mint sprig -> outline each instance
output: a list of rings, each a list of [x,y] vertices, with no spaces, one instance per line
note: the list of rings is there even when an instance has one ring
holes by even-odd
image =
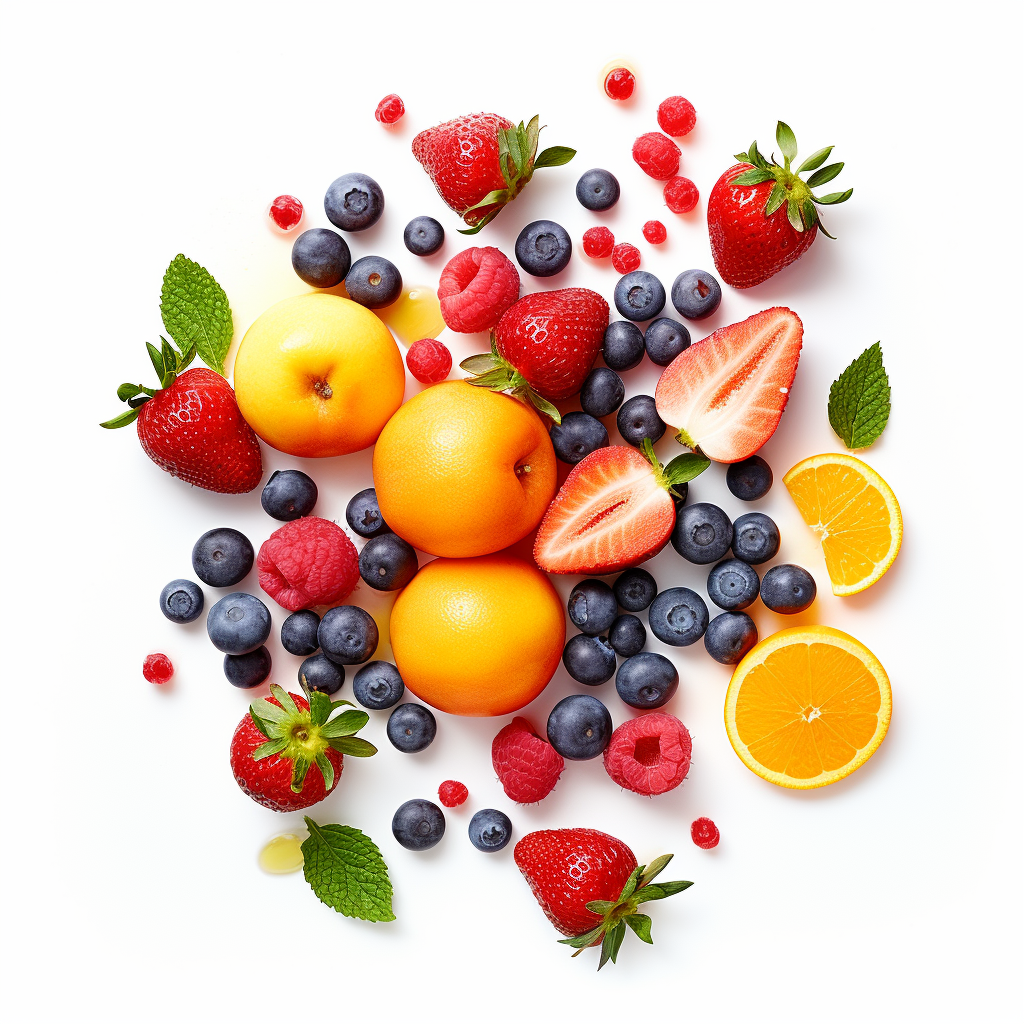
[[[855,359],[831,386],[828,403],[828,414],[830,425],[850,450],[862,449],[874,443],[885,429],[891,408],[889,380],[883,364],[881,345],[877,342]]]
[[[224,363],[233,337],[233,320],[227,297],[223,289],[206,269],[180,253],[171,261],[164,276],[161,291],[161,313],[166,330],[182,352],[187,352],[192,345],[203,362],[222,376],[226,376]]]

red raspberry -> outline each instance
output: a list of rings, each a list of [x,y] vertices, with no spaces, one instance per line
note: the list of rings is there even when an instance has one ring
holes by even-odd
[[[170,680],[174,673],[174,668],[172,662],[165,654],[156,653],[146,656],[143,665],[143,675],[146,680],[154,684],[163,684]]]
[[[268,214],[274,226],[282,232],[288,232],[294,229],[302,219],[303,211],[303,204],[296,198],[289,195],[280,195],[273,200],[268,209]]]
[[[622,787],[643,795],[653,796],[664,793],[680,785],[688,773],[691,756],[691,737],[683,723],[674,716],[663,713],[651,713],[625,722],[614,731],[604,754],[604,766],[610,777]]]
[[[494,327],[503,314],[519,297],[520,281],[518,272],[510,260],[495,247],[473,247],[458,254],[449,261],[441,272],[437,292],[442,316],[448,328],[460,333],[473,333]]]
[[[453,780],[444,781],[439,787],[438,792],[439,799],[443,806],[451,808],[458,806],[464,803],[468,797],[468,789],[463,783]]]
[[[691,824],[691,838],[696,845],[703,849],[712,849],[717,846],[720,840],[720,831],[710,818],[700,817]]]
[[[429,384],[438,383],[447,377],[452,367],[451,353],[444,344],[433,339],[422,339],[413,343],[407,351],[406,360],[409,370],[416,379],[422,383]]]
[[[675,137],[681,137],[686,135],[694,128],[696,117],[695,109],[690,101],[681,96],[671,96],[662,102],[658,107],[657,118],[659,125],[666,134]]]
[[[620,67],[611,70],[604,79],[604,89],[608,97],[614,100],[621,101],[629,99],[634,92],[636,81],[634,74],[628,68]]]
[[[641,260],[639,249],[630,243],[620,243],[612,248],[611,261],[614,268],[620,274],[629,273],[639,268]]]
[[[667,231],[663,223],[656,220],[652,220],[645,223],[643,227],[643,234],[646,240],[652,244],[660,244],[665,242],[667,238]]]
[[[695,207],[699,198],[699,193],[694,183],[688,178],[681,176],[674,176],[666,184],[664,190],[664,198],[669,209],[673,212],[679,214],[688,212]]]
[[[547,741],[541,738],[529,721],[521,717],[516,717],[496,735],[492,743],[492,764],[507,796],[518,803],[532,803],[540,801],[551,792],[564,768],[564,760]]]
[[[280,605],[291,612],[321,604],[336,605],[346,598],[359,580],[358,557],[353,543],[341,528],[331,521],[315,516],[306,516],[288,523],[277,530],[262,544],[256,560],[260,587]]]
[[[583,246],[585,254],[592,258],[605,258],[611,254],[614,244],[614,235],[607,227],[599,226],[587,230],[583,236]]]
[[[403,102],[397,94],[389,94],[381,100],[376,109],[375,114],[375,119],[387,126],[395,123],[405,114],[405,107]]]
[[[646,174],[658,180],[665,180],[678,173],[680,160],[680,149],[672,140],[657,131],[638,136],[633,145],[632,152],[634,160]]]

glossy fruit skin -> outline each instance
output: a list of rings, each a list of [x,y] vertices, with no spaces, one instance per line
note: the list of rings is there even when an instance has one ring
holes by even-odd
[[[683,324],[669,318],[660,317],[650,322],[644,334],[645,348],[651,361],[660,366],[667,366],[684,350],[689,347],[691,341],[689,332]]]
[[[394,747],[405,753],[414,753],[422,751],[432,743],[436,734],[436,719],[429,709],[421,705],[413,703],[404,703],[395,708],[389,717],[386,730],[388,738]]]
[[[390,532],[390,528],[384,520],[380,510],[375,489],[371,487],[359,491],[348,501],[345,514],[347,525],[358,535],[365,538],[370,538]]]
[[[442,317],[448,328],[459,333],[473,333],[494,328],[504,314],[519,298],[521,283],[516,266],[497,247],[485,246],[466,249],[452,257],[442,270],[437,291]]]
[[[370,309],[377,309],[390,305],[398,299],[402,292],[403,283],[401,274],[396,266],[387,259],[377,256],[365,256],[354,262],[345,277],[345,287],[350,299]]]
[[[657,584],[654,578],[648,571],[641,568],[631,568],[625,570],[617,579],[613,586],[613,591],[619,606],[629,612],[638,612],[648,607],[657,595]]]
[[[646,643],[646,629],[640,619],[631,614],[618,615],[613,622],[608,632],[608,640],[617,655],[624,658],[630,658],[642,651]]]
[[[476,812],[471,819],[468,829],[469,838],[474,847],[480,851],[490,853],[500,851],[508,845],[512,837],[512,824],[507,815],[497,809],[487,808]]]
[[[700,320],[709,317],[715,313],[720,305],[722,297],[721,287],[718,282],[711,274],[699,269],[692,269],[680,273],[672,284],[671,299],[673,305],[682,316],[690,320]]]
[[[342,605],[328,610],[324,615],[318,628],[317,638],[321,649],[328,658],[342,665],[360,664],[371,658],[379,643],[379,632],[375,621],[364,609],[351,605]]]
[[[611,261],[614,270],[621,274],[627,274],[638,270],[641,262],[641,255],[639,249],[631,243],[619,243],[613,246],[611,253]]]
[[[674,95],[667,98],[658,106],[657,117],[659,126],[668,136],[681,137],[687,135],[694,127],[696,120],[696,113],[692,103],[683,97]]]
[[[619,314],[628,320],[636,322],[650,320],[658,316],[664,308],[666,295],[664,287],[658,278],[646,271],[634,271],[625,275],[616,283],[614,291],[614,302]]]
[[[747,513],[737,518],[733,525],[734,529],[732,545],[734,557],[755,566],[770,560],[778,553],[780,545],[780,536],[776,523],[763,513]]]
[[[602,754],[610,739],[612,728],[611,718],[605,705],[595,698],[588,695],[575,694],[564,698],[555,705],[548,717],[546,730],[549,742],[562,757],[568,760],[589,760]]]
[[[791,564],[781,564],[773,567],[766,572],[761,582],[760,594],[763,603],[771,610],[781,614],[795,614],[806,610],[813,602],[816,596],[816,584],[812,576],[802,567]]]
[[[375,442],[384,425],[402,403],[405,390],[405,369],[402,355],[386,326],[364,306],[333,294],[315,293],[283,300],[263,313],[248,330],[238,350],[234,370],[240,410],[256,432],[272,447],[298,457],[330,457],[362,450]]]
[[[260,685],[269,677],[272,667],[272,660],[269,652],[264,645],[255,650],[241,655],[225,655],[223,662],[224,673],[229,683],[237,688],[250,689]]]
[[[183,624],[194,621],[202,612],[205,600],[203,592],[192,580],[178,579],[170,582],[162,589],[159,600],[161,612],[172,622]]]
[[[143,663],[143,676],[149,682],[157,685],[161,685],[167,682],[174,676],[174,666],[166,654],[158,653],[147,655]]]
[[[539,736],[531,723],[523,717],[516,717],[495,736],[491,746],[492,765],[506,795],[517,803],[523,804],[539,802],[553,790],[565,766],[564,760],[545,739]]]
[[[609,98],[618,101],[628,100],[634,92],[636,81],[634,74],[628,68],[615,68],[609,72],[604,81],[604,91]]]
[[[649,610],[648,620],[651,630],[660,641],[674,646],[689,646],[701,639],[707,628],[709,617],[707,605],[697,593],[687,588],[677,587],[664,590],[656,597]]]
[[[237,585],[251,571],[255,557],[252,546],[247,537],[239,531],[229,528],[218,528],[205,532],[196,542],[192,551],[192,567],[199,579],[210,586],[221,588]]]
[[[618,180],[609,171],[599,168],[593,168],[583,173],[576,184],[575,194],[577,199],[584,208],[593,211],[602,211],[611,208],[618,200],[620,196],[620,188]]]
[[[648,710],[662,707],[672,699],[678,687],[678,673],[671,661],[662,655],[652,652],[640,652],[621,663],[616,678],[616,691],[625,704],[640,710]]]
[[[318,691],[328,695],[332,695],[340,690],[346,678],[345,668],[322,653],[308,657],[301,663],[297,674],[298,680],[304,691]]]
[[[591,636],[581,633],[570,638],[566,644],[562,656],[562,660],[566,670],[572,678],[585,685],[594,686],[605,683],[613,676],[616,666],[615,652],[606,636]]]
[[[722,509],[710,503],[695,503],[683,507],[679,513],[672,536],[672,545],[681,556],[696,564],[710,564],[723,558],[730,548],[734,534],[733,524]]]
[[[438,791],[439,799],[444,807],[452,808],[457,806],[461,806],[465,802],[469,795],[468,788],[462,783],[455,780],[446,780],[440,784]]]
[[[356,673],[353,680],[353,695],[362,706],[372,710],[385,710],[394,706],[404,697],[405,691],[404,683],[396,667],[392,663],[381,661],[372,661],[361,667]]]
[[[516,260],[525,271],[536,277],[550,277],[562,271],[570,262],[572,251],[572,244],[570,236],[560,224],[549,220],[539,220],[527,224],[518,235],[515,245]]]
[[[265,512],[273,518],[285,522],[297,519],[312,513],[318,499],[318,490],[314,481],[306,474],[297,470],[278,470],[273,473],[261,492],[261,504]]]
[[[773,484],[773,476],[770,466],[762,457],[755,455],[740,462],[730,464],[727,469],[726,476],[727,485],[731,493],[740,500],[749,501],[759,500],[767,494]]]
[[[442,343],[433,339],[421,339],[414,342],[406,352],[406,362],[410,372],[420,383],[431,384],[437,383],[448,377],[452,367],[452,358],[449,349]]]
[[[439,807],[430,801],[422,799],[413,799],[402,804],[395,813],[392,823],[392,831],[395,838],[404,848],[418,852],[432,848],[441,840],[445,831],[445,821],[443,813]]]
[[[595,417],[585,412],[574,411],[563,415],[561,424],[552,424],[550,436],[555,455],[561,461],[574,466],[596,450],[608,446],[609,438],[607,428]]]
[[[282,607],[290,611],[343,601],[358,583],[358,557],[353,543],[341,528],[331,521],[315,516],[306,516],[281,526],[263,543],[257,556],[260,587]]]
[[[667,238],[667,230],[662,222],[655,220],[646,221],[642,229],[645,240],[652,244],[663,244]]]
[[[567,605],[570,620],[580,631],[590,636],[595,636],[607,632],[617,615],[617,602],[610,586],[602,580],[586,579],[576,584],[570,594]]]
[[[583,234],[582,243],[585,254],[592,259],[601,259],[609,257],[614,249],[615,241],[614,235],[607,227],[598,226],[589,229]]]
[[[391,125],[401,119],[405,112],[405,106],[401,98],[396,94],[387,94],[379,103],[375,111],[375,119],[382,124]]]
[[[680,151],[678,146],[666,136],[658,132],[649,132],[638,137],[634,142],[632,149],[633,159],[644,173],[657,180],[667,180],[678,173],[680,160]]]
[[[704,637],[704,642],[707,652],[715,661],[725,665],[734,665],[739,663],[750,649],[756,645],[758,638],[756,626],[750,616],[741,611],[730,611],[719,615],[711,620]]]
[[[334,287],[343,281],[351,265],[351,253],[346,241],[334,230],[323,228],[313,228],[302,232],[294,241],[291,254],[292,267],[299,278],[311,287],[324,289]]]
[[[432,255],[440,249],[444,242],[445,235],[443,226],[434,218],[427,216],[418,216],[409,221],[404,231],[403,240],[406,247],[413,254],[424,257]]]
[[[603,357],[608,367],[615,371],[625,371],[639,365],[645,352],[644,335],[630,320],[611,321],[603,335]]]
[[[282,233],[286,233],[297,227],[302,218],[303,212],[303,204],[294,196],[284,194],[276,197],[271,203],[268,209],[268,214],[274,227]]]
[[[408,584],[417,572],[418,562],[415,550],[409,543],[392,532],[367,540],[359,555],[360,576],[367,585],[378,591],[389,592],[400,590]]]
[[[606,367],[595,367],[588,375],[583,384],[580,394],[580,400],[583,411],[596,418],[607,416],[615,412],[622,403],[625,396],[625,386],[618,374]]]
[[[268,608],[257,598],[247,593],[234,593],[221,598],[210,610],[207,617],[207,630],[211,641],[217,649],[226,654],[237,655],[246,654],[263,645],[269,636],[271,627],[271,618]]]
[[[720,838],[719,830],[713,821],[706,817],[700,817],[691,823],[691,838],[695,845],[702,849],[713,849],[719,844]]]
[[[716,564],[709,573],[706,588],[710,599],[719,607],[728,611],[737,611],[749,607],[758,597],[760,586],[760,579],[756,571],[747,563],[737,558],[728,558]]]
[[[649,439],[655,444],[665,433],[666,425],[658,415],[654,398],[647,395],[637,395],[625,402],[619,410],[617,417],[617,428],[624,441],[636,448],[640,448],[644,439]]]
[[[604,754],[604,766],[611,779],[623,788],[645,796],[659,795],[677,788],[684,780],[690,767],[692,744],[689,732],[679,719],[669,714],[656,712],[629,719],[616,729]]]
[[[666,204],[671,211],[677,214],[689,213],[695,207],[699,199],[699,191],[691,180],[683,176],[674,176],[666,182],[663,192]]]
[[[355,172],[340,176],[332,182],[325,195],[324,206],[327,217],[337,227],[346,231],[359,231],[370,227],[378,221],[384,210],[384,194],[378,183],[367,175]]]

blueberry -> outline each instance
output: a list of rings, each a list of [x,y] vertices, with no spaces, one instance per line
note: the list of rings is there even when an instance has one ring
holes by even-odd
[[[689,332],[683,324],[669,318],[659,317],[649,324],[644,334],[645,348],[650,360],[659,366],[667,366],[683,351],[689,347],[691,341]]]
[[[304,659],[298,670],[298,680],[302,688],[307,692],[316,691],[329,695],[336,693],[344,683],[346,675],[344,666],[338,664],[321,653]]]
[[[723,295],[718,281],[710,273],[696,269],[682,272],[674,281],[671,291],[671,300],[677,311],[684,317],[691,320],[699,320],[711,316],[719,307]]]
[[[422,751],[431,744],[436,734],[436,721],[434,715],[424,706],[413,703],[404,703],[395,708],[388,719],[387,728],[387,735],[391,743],[400,751],[409,753]]]
[[[297,470],[274,471],[260,495],[263,510],[274,519],[287,522],[309,515],[315,506],[319,492],[314,481],[306,474]]]
[[[425,257],[433,254],[439,250],[443,244],[445,236],[443,226],[435,219],[428,216],[419,216],[410,221],[407,225],[404,232],[404,242],[408,250],[414,254]]]
[[[315,288],[331,288],[342,282],[351,265],[351,254],[347,243],[337,232],[323,228],[313,228],[303,232],[296,238],[292,248],[291,260],[294,271],[303,282]]]
[[[507,815],[496,809],[488,808],[476,812],[471,819],[468,830],[470,840],[476,849],[486,852],[496,852],[506,847],[511,840],[512,832],[512,824]]]
[[[620,698],[629,706],[643,710],[661,707],[669,701],[677,690],[679,678],[676,668],[668,658],[654,652],[641,652],[623,662],[618,671],[615,685]]]
[[[393,835],[400,845],[412,851],[422,851],[432,848],[441,840],[445,831],[445,821],[443,813],[437,805],[425,799],[411,799],[402,804],[395,813],[392,823]]]
[[[535,277],[549,277],[563,270],[571,259],[572,243],[568,234],[562,226],[550,220],[539,220],[527,224],[520,233],[515,244],[515,256],[522,269]]]
[[[254,596],[244,593],[232,593],[222,598],[210,609],[207,619],[207,628],[210,639],[216,648],[226,654],[239,655],[248,653],[263,645],[269,636],[271,628],[271,615],[265,604]]]
[[[346,508],[345,517],[350,528],[361,537],[370,538],[390,531],[381,514],[375,489],[371,487],[360,491],[350,499]]]
[[[816,584],[811,575],[803,568],[792,564],[781,564],[773,567],[766,572],[762,580],[760,591],[762,601],[770,610],[783,614],[794,614],[804,611],[814,601],[816,594]]]
[[[175,623],[184,624],[195,620],[202,612],[204,605],[204,595],[200,587],[191,580],[179,579],[167,584],[162,590],[160,596],[160,608],[165,617]]]
[[[756,600],[760,587],[760,580],[756,572],[749,564],[736,558],[728,558],[716,564],[709,573],[707,584],[707,591],[710,598],[716,605],[728,611],[745,609]]]
[[[560,424],[553,424],[550,431],[550,437],[556,455],[561,461],[574,465],[595,451],[609,445],[609,437],[606,426],[596,418],[584,412],[573,411],[563,415]]]
[[[710,564],[723,558],[730,548],[733,538],[733,525],[724,511],[711,503],[696,503],[680,509],[671,538],[672,545],[679,554],[688,560],[697,564]]]
[[[360,668],[356,673],[353,680],[353,693],[357,701],[366,708],[373,710],[384,710],[392,707],[401,700],[405,692],[404,683],[396,667],[392,663],[381,661],[372,661]]]
[[[364,582],[373,589],[387,592],[399,590],[406,586],[416,574],[418,567],[416,551],[411,544],[392,532],[367,540],[359,555],[359,573]]]
[[[740,500],[755,501],[767,494],[773,484],[773,475],[770,467],[764,459],[755,455],[743,461],[729,465],[726,472],[726,482],[731,493]]]
[[[709,616],[707,605],[697,593],[688,588],[676,587],[664,591],[656,597],[650,608],[648,618],[651,630],[659,640],[674,646],[688,646],[699,640],[704,634],[708,624]]]
[[[364,610],[355,606],[346,605],[332,608],[325,613],[318,629],[318,643],[324,654],[340,664],[357,664],[367,661],[377,648],[379,637],[378,628],[373,618]]]
[[[375,309],[387,306],[396,301],[402,292],[403,283],[401,275],[396,266],[387,259],[377,256],[365,256],[354,262],[345,278],[345,287],[350,299],[370,309]]]
[[[255,556],[252,545],[245,535],[236,530],[228,528],[218,528],[209,531],[201,536],[194,545],[192,553],[192,566],[197,576],[205,583],[213,587],[220,588],[237,585],[252,569]]]
[[[304,657],[315,653],[319,647],[317,634],[320,623],[320,617],[310,609],[303,609],[290,614],[283,622],[281,628],[281,643],[285,650],[294,655]]]
[[[571,592],[567,604],[570,620],[582,632],[592,636],[607,632],[618,612],[616,599],[610,586],[601,580],[587,579],[578,583]]]
[[[666,296],[664,287],[658,278],[648,272],[638,270],[625,275],[615,284],[614,295],[614,303],[620,315],[631,321],[643,321],[650,320],[658,316],[664,307]]]
[[[624,571],[617,579],[613,587],[613,591],[619,606],[629,612],[638,612],[648,607],[657,595],[657,585],[653,576],[647,571],[641,568],[631,568]]]
[[[629,320],[611,321],[606,329],[603,338],[603,357],[607,366],[616,371],[624,371],[635,367],[641,362],[645,349],[643,333]]]
[[[567,696],[557,703],[548,717],[546,730],[549,742],[562,757],[571,760],[588,760],[601,755],[608,744],[612,731],[612,721],[607,708],[597,699],[588,695],[577,695]]]
[[[265,646],[261,646],[247,653],[238,655],[226,654],[223,661],[223,668],[225,676],[232,685],[239,688],[248,689],[258,686],[269,677],[272,665],[270,653]]]
[[[634,447],[641,448],[643,439],[648,438],[655,444],[665,433],[666,425],[657,412],[655,398],[645,395],[637,395],[625,402],[618,411],[617,426],[620,434],[625,441]]]
[[[735,557],[749,564],[756,565],[772,559],[778,552],[780,545],[780,536],[777,526],[771,518],[762,513],[746,513],[735,520],[732,546]]]
[[[688,496],[688,482],[684,482],[679,484],[675,484],[670,491],[675,507],[677,515],[685,504]]]
[[[706,650],[715,661],[727,665],[736,665],[757,642],[758,636],[756,627],[749,615],[740,611],[731,611],[716,616],[709,624],[704,639]]]
[[[620,187],[616,178],[609,171],[598,168],[593,168],[585,172],[579,179],[576,186],[576,196],[581,205],[585,208],[592,211],[602,211],[610,208],[618,201],[620,194]]]
[[[325,213],[332,224],[345,231],[358,231],[371,227],[380,217],[384,208],[384,195],[378,183],[368,176],[360,173],[348,173],[334,180],[326,191],[324,202]]]
[[[606,367],[596,367],[590,371],[584,382],[580,392],[580,400],[583,411],[596,418],[607,416],[615,412],[621,404],[625,395],[624,383],[617,373]]]
[[[570,638],[563,651],[562,660],[567,672],[576,680],[586,685],[596,686],[604,683],[614,675],[616,664],[615,652],[606,637],[585,635],[581,633]]]
[[[608,640],[616,654],[624,658],[630,658],[643,650],[646,642],[646,630],[641,620],[632,614],[625,614],[617,617],[609,630]]]

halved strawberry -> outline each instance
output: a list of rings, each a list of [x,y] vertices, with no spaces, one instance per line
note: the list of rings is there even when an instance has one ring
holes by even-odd
[[[682,352],[662,373],[655,392],[657,412],[665,422],[677,428],[677,441],[701,452],[714,461],[729,463],[745,460],[763,446],[774,433],[786,405],[797,368],[802,344],[803,326],[798,316],[786,307],[774,307],[760,312],[737,324],[724,327]]]
[[[645,438],[643,452],[627,446],[609,446],[593,452],[573,468],[545,514],[535,540],[534,557],[538,565],[547,573],[604,575],[639,564],[657,554],[667,542],[675,524],[676,513],[670,488],[696,477],[710,464],[708,460],[691,452],[680,456],[664,467],[658,462],[650,441]]]

